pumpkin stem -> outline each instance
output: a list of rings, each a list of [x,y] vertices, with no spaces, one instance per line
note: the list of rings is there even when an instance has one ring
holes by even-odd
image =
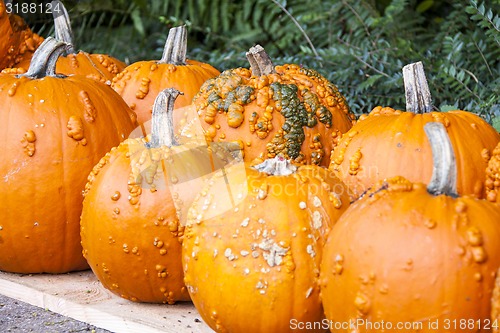
[[[66,77],[63,75],[55,73],[57,60],[67,49],[69,44],[59,41],[54,38],[49,36],[43,42],[36,50],[33,55],[30,65],[26,73],[18,75],[18,77],[27,77],[33,79],[39,79],[47,76],[52,77]]]
[[[248,50],[250,51],[245,54],[249,62],[253,76],[257,76],[268,75],[276,72],[273,64],[271,59],[264,49],[261,45],[255,45]]]
[[[407,65],[403,67],[403,77],[405,89],[406,103],[406,110],[417,114],[430,112],[433,110],[432,99],[422,62],[418,62]]]
[[[252,167],[257,170],[274,176],[286,176],[294,173],[297,169],[296,165],[291,164],[289,160],[285,159],[283,155],[280,154],[273,158],[268,159],[261,163]]]
[[[152,121],[151,141],[147,143],[148,148],[157,148],[161,146],[166,146],[171,147],[177,145],[174,133],[173,114],[175,99],[182,93],[174,88],[167,88],[159,93],[159,94],[156,98],[153,106]]]
[[[186,25],[182,25],[182,26],[171,28],[168,35],[164,48],[162,56],[158,63],[167,64],[182,65],[186,65],[187,41],[187,30]]]
[[[71,54],[75,53],[73,41],[73,34],[70,21],[69,15],[67,11],[62,2],[58,0],[51,1],[52,9],[52,13],[54,18],[55,32],[55,38],[70,45],[69,46],[66,52]]]
[[[456,182],[457,184],[457,166],[453,147],[445,127],[442,123],[436,122],[430,122],[423,126],[431,146],[433,158],[433,171],[431,180],[427,187],[428,192],[434,195],[438,195],[445,194],[450,196],[457,197]]]

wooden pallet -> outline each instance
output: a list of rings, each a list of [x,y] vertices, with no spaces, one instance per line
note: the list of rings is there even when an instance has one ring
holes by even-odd
[[[0,294],[40,307],[44,308],[68,317],[117,333],[184,333],[209,333],[213,332],[202,320],[194,306],[189,301],[173,305],[134,303],[121,298],[113,294],[103,287],[90,270],[81,272],[56,275],[45,274],[25,275],[0,272]]]

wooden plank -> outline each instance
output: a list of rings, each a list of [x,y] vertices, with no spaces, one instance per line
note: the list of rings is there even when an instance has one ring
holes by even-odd
[[[213,332],[202,320],[192,303],[184,302],[173,305],[136,303],[123,299],[113,294],[103,287],[93,273],[88,271],[54,275],[46,274],[26,275],[0,272],[0,294],[34,305],[113,332],[126,333],[180,333],[184,332],[201,333],[209,333]]]

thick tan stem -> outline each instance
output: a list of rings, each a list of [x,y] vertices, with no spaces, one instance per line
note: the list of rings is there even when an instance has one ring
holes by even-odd
[[[65,75],[55,74],[57,59],[66,51],[69,46],[66,42],[59,41],[52,37],[47,37],[34,53],[27,72],[20,75],[34,79],[39,79],[47,76],[52,77],[62,77]]]
[[[286,159],[281,155],[279,155],[273,158],[268,159],[261,163],[252,167],[256,169],[261,172],[267,173],[268,175],[279,176],[284,176],[292,174],[297,170],[297,167],[290,163],[290,161]]]
[[[76,52],[75,51],[73,41],[73,33],[71,28],[71,24],[68,12],[60,0],[55,0],[51,2],[52,8],[52,13],[54,18],[55,32],[55,38],[60,41],[66,42],[69,46],[67,52],[72,54]]]
[[[187,41],[187,29],[185,25],[177,27],[171,28],[167,37],[162,56],[158,63],[180,65],[186,65]]]
[[[424,128],[432,149],[433,161],[433,171],[431,180],[427,187],[428,192],[434,195],[438,195],[445,194],[451,196],[457,196],[457,191],[456,187],[457,181],[457,166],[453,147],[445,127],[442,123],[436,122],[430,122],[425,125]]]
[[[161,146],[166,146],[171,147],[177,145],[175,138],[173,119],[174,104],[177,97],[182,93],[174,88],[169,88],[160,92],[156,98],[153,106],[152,123],[151,140],[148,144],[148,148],[157,148]]]
[[[249,62],[253,76],[269,75],[270,74],[275,73],[274,65],[271,59],[264,49],[261,45],[255,45],[249,49],[249,51],[245,54]]]
[[[405,89],[406,103],[406,110],[415,113],[427,113],[433,111],[432,99],[426,78],[422,62],[418,62],[407,65],[403,67],[403,76]]]

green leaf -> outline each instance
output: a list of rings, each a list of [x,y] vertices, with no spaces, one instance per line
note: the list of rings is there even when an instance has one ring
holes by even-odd
[[[492,119],[492,125],[497,131],[498,132],[500,133],[500,116],[497,116]]]
[[[423,13],[428,10],[434,5],[434,1],[432,0],[424,0],[418,5],[416,9],[418,13]]]
[[[139,8],[137,8],[133,10],[130,15],[135,29],[141,36],[145,36],[145,31]]]
[[[446,105],[441,105],[440,107],[440,111],[443,112],[447,112],[451,111],[456,110],[458,109],[456,105],[452,105],[444,104]]]

